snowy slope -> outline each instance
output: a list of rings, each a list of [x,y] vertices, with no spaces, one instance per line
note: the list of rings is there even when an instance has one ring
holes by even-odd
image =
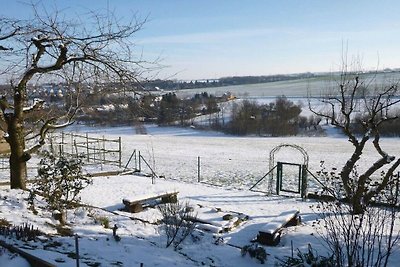
[[[134,129],[129,127],[105,129],[87,128],[78,131],[88,131],[94,135],[112,137],[121,136],[123,144],[123,158],[125,163],[134,149],[141,150],[145,158],[152,162],[158,175],[166,176],[166,179],[157,178],[154,185],[149,177],[133,175],[110,176],[94,178],[94,183],[82,192],[82,201],[87,206],[68,212],[68,220],[75,234],[79,235],[79,243],[82,266],[99,263],[103,266],[140,266],[140,262],[147,266],[257,266],[259,262],[248,257],[241,257],[239,247],[247,245],[267,223],[288,210],[300,210],[302,225],[286,229],[279,247],[265,247],[269,256],[266,266],[274,266],[277,257],[289,256],[291,246],[305,250],[310,242],[322,255],[325,251],[313,226],[316,215],[310,207],[314,202],[281,196],[267,196],[262,193],[251,192],[247,189],[268,171],[269,152],[275,147],[283,143],[300,144],[310,155],[310,169],[314,171],[320,169],[320,161],[324,160],[330,166],[338,166],[344,162],[351,151],[351,147],[346,140],[337,135],[330,137],[307,138],[303,137],[283,138],[231,137],[212,132],[206,133],[192,129],[164,128],[152,126],[148,130],[149,135],[136,135]],[[217,225],[223,221],[219,217],[225,213],[249,215],[249,219],[231,231],[224,233],[216,233],[196,230],[193,237],[189,237],[178,251],[165,247],[166,241],[160,227],[157,223],[161,216],[157,209],[147,209],[142,212],[133,214],[121,211],[123,198],[133,198],[144,195],[148,196],[171,191],[179,192],[178,197],[181,202],[187,202],[196,208],[199,218]],[[54,226],[58,224],[44,207],[44,203],[39,198],[36,202],[37,215],[33,214],[26,202],[29,193],[16,190],[10,190],[3,186],[0,190],[0,217],[18,225],[28,222],[51,236],[39,242],[24,242],[2,237],[7,242],[28,248],[33,247],[28,252],[54,263],[58,266],[75,266],[75,260],[69,256],[75,251],[74,237],[58,237]],[[276,160],[302,161],[302,157],[291,150],[282,150]],[[398,154],[399,138],[383,139],[383,143],[390,153]],[[200,155],[203,164],[201,170],[202,181],[224,186],[214,186],[197,182],[197,159]],[[368,147],[363,162],[370,162],[375,158],[372,148]],[[122,239],[118,242],[114,240],[111,229],[116,224],[118,228],[117,233]],[[397,249],[392,259],[392,264],[400,260],[400,253]],[[110,226],[106,229],[100,222],[106,217]],[[11,266],[26,266],[22,263]]]

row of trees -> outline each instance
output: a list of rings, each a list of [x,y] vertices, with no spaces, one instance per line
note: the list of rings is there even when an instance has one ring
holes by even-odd
[[[224,130],[230,133],[238,135],[256,134],[260,136],[285,136],[298,134],[301,129],[306,130],[317,127],[320,121],[316,119],[312,116],[308,118],[300,115],[302,108],[300,104],[298,105],[289,100],[284,96],[277,97],[275,101],[268,104],[259,104],[254,101],[250,101],[246,100],[239,104],[234,105],[232,109],[231,121],[226,126]]]
[[[137,122],[145,123],[147,122],[156,123],[160,125],[176,125],[185,126],[190,125],[193,120],[196,116],[207,114],[211,114],[219,111],[218,103],[225,100],[225,98],[213,96],[205,92],[194,95],[192,98],[183,99],[179,98],[175,93],[168,93],[161,96],[154,96],[149,94],[143,95],[138,99],[132,96],[109,96],[106,98],[103,97],[95,99],[89,98],[91,103],[77,119],[88,123],[112,125],[128,125]]]

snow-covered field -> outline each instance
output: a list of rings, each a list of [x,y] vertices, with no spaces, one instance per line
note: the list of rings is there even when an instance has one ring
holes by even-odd
[[[201,181],[217,185],[223,185],[231,188],[248,189],[270,170],[270,151],[282,144],[294,144],[302,147],[307,153],[309,157],[309,170],[314,173],[321,169],[320,165],[323,160],[327,168],[342,166],[352,151],[352,147],[345,137],[332,128],[327,127],[328,137],[284,137],[274,138],[252,137],[237,137],[229,136],[216,132],[206,132],[188,128],[162,127],[152,125],[147,127],[148,135],[136,135],[133,127],[102,128],[80,128],[79,133],[87,132],[91,135],[98,136],[106,136],[112,138],[122,136],[123,150],[123,162],[127,162],[134,149],[141,152],[143,157],[155,171],[157,175],[170,179],[176,179],[191,182],[198,182],[198,157],[200,157],[200,177]],[[303,164],[303,156],[299,151],[288,148],[282,148],[274,157],[274,162],[280,161]],[[382,140],[383,146],[389,154],[397,155],[400,138],[387,138]],[[366,147],[365,156],[361,161],[360,166],[361,170],[364,163],[370,163],[378,156],[372,146]],[[151,173],[143,162],[141,166],[144,172]],[[314,184],[311,178],[309,183]],[[134,166],[133,162],[128,166]]]
[[[328,167],[338,167],[347,160],[351,147],[347,140],[337,133],[331,133],[326,137],[296,137],[280,138],[234,137],[212,132],[203,132],[192,129],[168,128],[149,126],[146,135],[137,135],[132,127],[123,127],[103,129],[82,127],[70,130],[114,138],[121,135],[123,146],[123,162],[126,163],[134,149],[138,150],[159,175],[166,179],[158,178],[153,185],[149,177],[134,175],[107,176],[94,178],[94,183],[82,192],[82,201],[88,206],[68,212],[68,221],[79,238],[79,246],[82,266],[138,266],[142,263],[146,266],[257,266],[259,262],[247,256],[242,258],[239,248],[249,244],[263,226],[284,212],[296,209],[300,210],[302,225],[287,228],[278,247],[264,247],[269,255],[265,266],[274,266],[277,257],[291,256],[291,245],[304,251],[309,243],[323,255],[325,250],[312,225],[316,215],[310,207],[314,202],[304,201],[297,197],[271,196],[247,190],[269,171],[269,151],[281,144],[295,144],[304,148],[309,156],[309,169],[313,172],[319,170],[322,159]],[[161,218],[157,209],[148,209],[142,212],[133,214],[118,210],[123,207],[122,199],[171,191],[178,191],[178,198],[182,203],[187,202],[195,208],[199,217],[207,219],[229,213],[234,214],[241,213],[249,216],[249,220],[230,231],[225,233],[214,233],[196,229],[193,237],[189,237],[178,251],[165,247],[166,241],[160,226],[155,223]],[[63,237],[55,236],[55,221],[39,199],[36,205],[39,212],[36,216],[31,212],[25,200],[28,196],[27,192],[6,189],[4,186],[0,191],[0,218],[4,218],[17,225],[28,222],[42,231],[54,235],[50,238],[44,238],[39,242],[25,242],[2,238],[8,242],[22,246],[29,252],[59,266],[75,266],[75,260],[69,256],[75,251],[74,237]],[[282,149],[276,156],[275,161],[302,163],[302,154],[292,149]],[[387,152],[398,155],[400,141],[397,137],[382,140]],[[369,146],[364,155],[363,162],[372,162],[375,154]],[[117,233],[122,239],[118,242],[114,240],[111,229],[116,224],[118,228]],[[394,266],[400,259],[400,253],[397,249],[389,266]],[[201,162],[200,173],[201,180],[206,183],[198,183],[198,156]],[[109,228],[105,228],[100,223],[105,217],[109,222]],[[150,171],[142,166],[144,172]]]

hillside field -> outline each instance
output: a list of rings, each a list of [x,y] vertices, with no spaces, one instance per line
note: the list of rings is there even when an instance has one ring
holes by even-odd
[[[318,216],[314,208],[316,202],[311,200],[301,200],[298,195],[293,197],[268,195],[247,190],[268,171],[269,153],[275,147],[281,144],[295,144],[304,148],[309,156],[309,168],[313,173],[320,169],[321,161],[325,161],[326,167],[338,167],[346,161],[352,148],[347,140],[330,129],[328,137],[298,137],[278,138],[238,137],[226,136],[220,133],[199,131],[194,129],[148,126],[146,135],[137,135],[133,127],[95,128],[75,126],[71,131],[110,138],[122,137],[122,162],[126,163],[134,150],[139,150],[160,178],[152,184],[150,178],[142,175],[150,172],[144,167],[141,175],[130,174],[126,175],[95,177],[93,183],[82,192],[82,201],[86,206],[69,211],[67,220],[74,233],[78,234],[82,266],[138,266],[142,263],[146,266],[217,266],[221,267],[242,266],[259,266],[258,260],[240,256],[240,248],[249,244],[261,228],[287,211],[299,210],[302,220],[301,225],[285,229],[280,244],[275,247],[265,246],[268,256],[265,266],[275,266],[277,260],[291,255],[291,247],[305,251],[310,243],[321,255],[325,255],[326,251],[318,236],[314,223]],[[249,219],[227,232],[217,233],[198,229],[184,242],[179,250],[175,251],[171,248],[165,248],[165,236],[157,223],[161,218],[157,209],[147,209],[142,212],[134,214],[119,210],[123,207],[122,199],[149,196],[172,191],[178,193],[178,199],[193,206],[199,217],[207,221],[213,217],[228,213],[247,215]],[[58,237],[54,227],[57,223],[46,209],[42,200],[38,197],[35,204],[38,214],[33,214],[26,202],[29,193],[3,187],[0,191],[0,216],[16,225],[28,222],[52,237],[42,237],[40,242],[25,242],[5,237],[0,239],[23,248],[30,253],[60,266],[76,266],[75,261],[71,255],[74,251],[74,237]],[[282,149],[276,156],[276,161],[299,162],[303,160],[301,154],[292,149]],[[399,138],[386,138],[381,141],[389,153],[398,155]],[[372,163],[375,153],[370,146],[364,153],[363,163]],[[88,172],[106,171],[108,166],[86,166]],[[400,253],[397,247],[389,266],[400,260]],[[201,160],[201,183],[197,182],[198,176],[197,161],[199,156]],[[118,227],[117,233],[121,240],[115,241],[112,233],[114,224]],[[104,227],[100,221],[108,220],[108,226]],[[7,173],[2,172],[2,178],[7,180]],[[8,266],[22,267],[14,262]],[[220,224],[217,219],[213,227]]]

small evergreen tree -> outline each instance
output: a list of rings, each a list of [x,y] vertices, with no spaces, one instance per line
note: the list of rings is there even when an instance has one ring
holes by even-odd
[[[38,179],[35,185],[34,191],[41,195],[47,202],[51,210],[57,210],[63,212],[67,209],[72,207],[80,201],[79,193],[92,182],[91,178],[83,175],[82,170],[83,163],[81,157],[77,156],[68,157],[63,155],[59,158],[55,157],[52,153],[45,151],[43,159],[40,160],[38,171]]]

